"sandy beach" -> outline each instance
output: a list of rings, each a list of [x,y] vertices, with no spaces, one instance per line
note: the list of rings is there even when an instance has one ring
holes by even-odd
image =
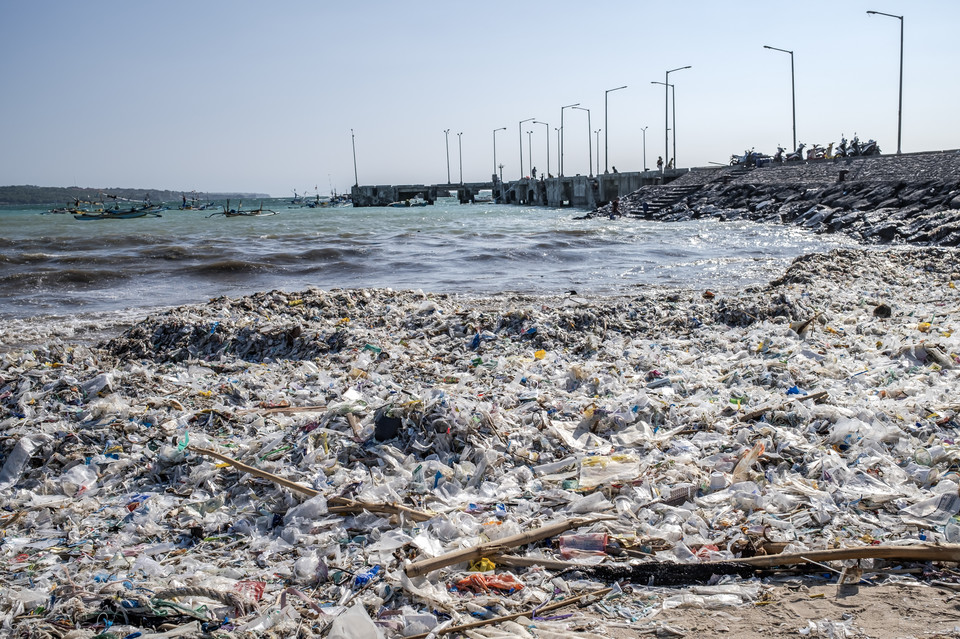
[[[590,576],[593,563],[662,561],[701,563],[776,550],[790,553],[875,545],[945,544],[960,541],[956,430],[960,303],[957,252],[948,248],[894,248],[883,250],[844,250],[799,258],[774,283],[737,290],[714,290],[704,281],[679,289],[645,287],[611,297],[575,290],[563,295],[476,297],[375,289],[263,293],[160,313],[95,348],[54,342],[38,350],[2,354],[2,519],[0,615],[5,632],[21,637],[298,636],[403,636],[534,608],[545,603],[616,585],[616,592],[599,602],[558,609],[559,619],[517,621],[472,631],[470,636],[727,636],[956,637],[956,564],[866,559],[720,580],[712,585],[617,584]],[[577,517],[599,518],[510,552],[544,561],[585,561],[584,569],[495,566],[490,586],[478,586],[465,561],[409,577],[417,562]],[[260,477],[202,452],[212,451],[262,472]],[[583,548],[590,533],[606,534],[601,548]],[[853,586],[836,584],[845,568],[859,575]]]

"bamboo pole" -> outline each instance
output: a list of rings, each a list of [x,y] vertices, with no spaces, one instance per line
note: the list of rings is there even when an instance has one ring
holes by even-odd
[[[395,515],[403,515],[413,520],[422,522],[431,519],[433,515],[397,504],[362,502],[342,497],[330,497],[327,501],[332,507],[330,512],[343,513],[360,512],[364,510]],[[243,463],[237,460],[209,449],[189,445],[186,449],[198,454],[215,458],[249,474],[262,478],[299,493],[312,497],[319,496],[320,492],[302,484],[292,481]]]
[[[514,535],[468,548],[456,550],[434,558],[430,558],[409,564],[404,570],[408,577],[415,577],[424,575],[447,566],[484,557],[501,554],[506,550],[551,537],[563,532],[609,518],[604,516],[599,518],[575,518],[553,523],[534,530]]]

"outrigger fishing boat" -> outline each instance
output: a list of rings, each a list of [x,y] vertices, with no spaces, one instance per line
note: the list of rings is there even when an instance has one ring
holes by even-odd
[[[74,198],[73,204],[61,207],[55,207],[44,213],[53,214],[91,214],[100,213],[105,210],[101,195],[101,199],[97,200],[82,200],[78,198]]]
[[[209,210],[217,207],[213,202],[202,202],[197,196],[195,192],[188,201],[185,194],[181,194],[182,202],[179,208],[181,210]]]
[[[140,207],[134,207],[128,210],[109,210],[97,212],[82,212],[74,214],[74,218],[78,220],[124,219],[129,219],[145,217],[162,217],[157,211],[161,210],[160,205],[147,205]]]
[[[229,199],[223,207],[223,211],[216,212],[209,215],[206,217],[212,217],[216,215],[222,215],[225,217],[276,215],[276,211],[267,209],[263,209],[261,201],[259,208],[245,211],[242,210],[242,202],[238,205],[237,209],[230,209],[229,206]]]
[[[112,207],[104,207],[100,202],[92,203],[99,208],[91,210],[77,208],[73,211],[75,220],[128,219],[146,217],[160,217],[159,212],[167,209],[160,204],[154,204],[149,201],[149,194],[145,196],[142,203],[132,203],[127,209],[121,209],[119,202],[133,202],[130,200],[114,195],[109,195],[105,197],[114,200]]]
[[[387,206],[396,208],[407,207],[419,207],[426,206],[430,203],[422,197],[422,194],[418,194],[416,197],[391,203]]]

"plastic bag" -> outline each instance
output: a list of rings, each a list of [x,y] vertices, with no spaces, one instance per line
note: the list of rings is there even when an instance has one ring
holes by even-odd
[[[358,602],[345,612],[334,619],[327,637],[329,639],[383,639],[383,632],[375,625],[362,604]]]

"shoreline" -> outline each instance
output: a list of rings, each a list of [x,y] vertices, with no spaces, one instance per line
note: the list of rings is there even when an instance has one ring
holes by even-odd
[[[731,551],[773,540],[797,552],[842,546],[952,540],[948,526],[958,511],[960,328],[958,251],[939,247],[889,250],[845,249],[799,257],[772,283],[727,291],[644,288],[611,296],[580,294],[473,296],[370,289],[262,293],[157,312],[94,349],[57,341],[35,350],[0,354],[5,416],[2,425],[4,535],[1,610],[17,633],[54,630],[65,615],[92,637],[96,618],[114,620],[114,631],[158,633],[147,593],[187,587],[240,597],[244,609],[191,592],[178,600],[193,610],[205,603],[211,633],[228,637],[260,632],[320,637],[337,614],[373,615],[389,637],[406,625],[437,623],[438,612],[466,622],[472,604],[524,611],[564,587],[573,594],[606,584],[557,571],[499,567],[525,585],[521,593],[470,596],[446,590],[468,574],[464,564],[410,580],[403,563],[583,514],[610,515],[572,533],[606,533],[620,545],[684,563],[732,556]],[[612,603],[649,625],[660,619],[703,630],[704,604],[678,611],[665,602],[680,592],[637,585]],[[321,493],[312,500],[185,450],[187,446],[210,448]],[[433,515],[426,523],[332,510],[329,501],[343,496],[365,502],[394,502]],[[624,636],[603,626],[619,616],[591,606],[588,615],[542,624],[563,633],[578,623],[601,636]],[[160,618],[188,636],[206,636],[192,617],[167,612]],[[871,584],[893,584],[884,561],[864,560],[864,578]],[[357,588],[344,570],[357,574],[380,565],[371,588]],[[777,616],[741,632],[744,638],[776,633]],[[845,620],[856,628],[877,616],[876,605]],[[913,631],[953,628],[926,617]],[[526,552],[559,559],[547,541]],[[786,602],[790,594],[769,584],[759,589]],[[743,596],[727,610],[735,616],[753,600]],[[110,602],[119,597],[134,602],[121,614]]]

